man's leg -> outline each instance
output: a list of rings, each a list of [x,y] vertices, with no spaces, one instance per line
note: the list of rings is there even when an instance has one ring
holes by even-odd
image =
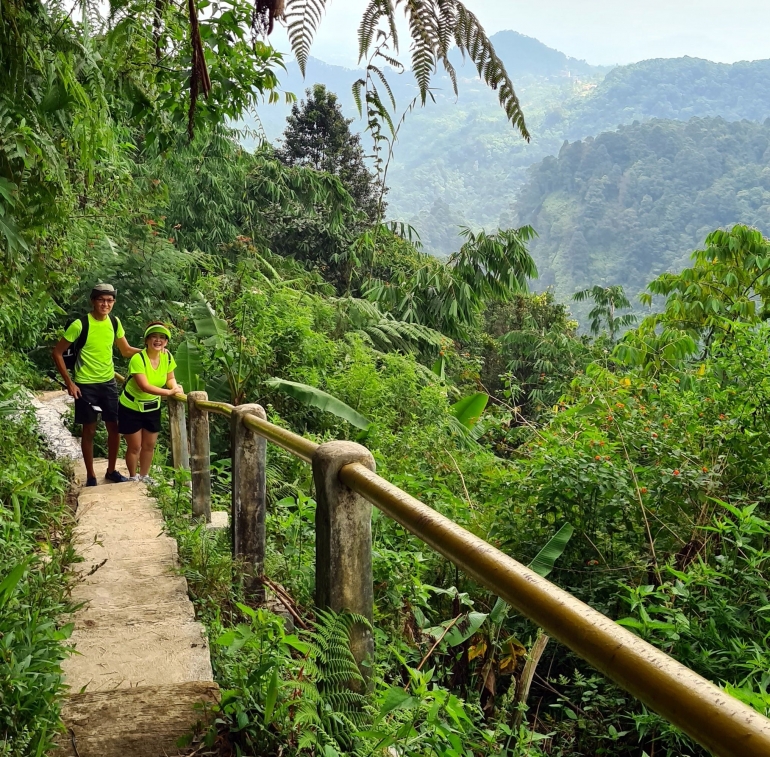
[[[90,479],[95,478],[93,448],[93,443],[96,431],[97,422],[82,424],[81,448],[88,478]]]
[[[106,421],[105,424],[108,435],[108,456],[107,475],[115,470],[117,458],[119,452],[120,442],[120,435],[118,429],[118,425],[117,421]]]

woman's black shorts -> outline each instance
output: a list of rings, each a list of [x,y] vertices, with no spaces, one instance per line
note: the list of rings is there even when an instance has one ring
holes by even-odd
[[[154,433],[160,432],[161,427],[161,410],[159,409],[147,412],[140,412],[126,407],[120,403],[118,414],[118,425],[120,434],[130,435],[142,430]]]

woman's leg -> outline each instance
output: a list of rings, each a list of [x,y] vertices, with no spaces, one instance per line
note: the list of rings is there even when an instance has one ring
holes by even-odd
[[[126,464],[130,476],[136,475],[137,471],[137,463],[139,459],[142,448],[142,432],[141,430],[131,434],[124,434],[124,438],[126,442]]]
[[[140,475],[145,476],[149,474],[155,447],[158,436],[158,432],[151,432],[144,429],[141,433]]]

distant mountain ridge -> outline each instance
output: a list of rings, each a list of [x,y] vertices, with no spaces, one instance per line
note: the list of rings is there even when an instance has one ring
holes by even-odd
[[[569,139],[579,139],[596,133],[597,127],[602,126],[601,131],[638,120],[657,118],[688,120],[693,117],[721,117],[731,121],[744,119],[762,121],[770,116],[770,60],[723,64],[695,58],[686,57],[674,59],[651,59],[611,70],[590,96],[572,105],[565,136]],[[601,114],[601,121],[597,121],[596,114]]]
[[[492,35],[491,40],[509,72],[514,78],[520,76],[552,77],[566,75],[591,75],[608,71],[611,67],[592,66],[584,61],[572,58],[532,38],[513,31],[503,31]],[[303,78],[296,62],[288,62],[285,75],[279,76],[282,90],[292,93],[302,100],[306,89],[316,83],[321,83],[337,94],[346,117],[357,119],[358,115],[352,93],[352,84],[365,73],[362,68],[351,69],[310,57],[307,67],[307,75]],[[266,104],[258,110],[258,116],[267,137],[272,142],[282,134],[291,106],[282,102],[274,104]],[[400,109],[405,108],[418,91],[408,70],[400,75],[386,66],[389,81]],[[477,79],[477,73],[473,65],[456,50],[449,56],[462,78]],[[433,81],[439,98],[448,97],[454,100],[450,79],[440,72]],[[460,87],[459,99],[467,99],[470,95],[465,85]],[[488,103],[497,107],[494,93],[489,93]],[[361,122],[353,125],[362,128],[366,125]]]

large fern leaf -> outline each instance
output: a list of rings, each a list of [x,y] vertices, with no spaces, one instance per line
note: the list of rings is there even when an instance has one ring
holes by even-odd
[[[376,55],[391,60],[385,51],[389,48],[398,52],[400,41],[397,31],[396,14],[399,8],[403,11],[409,28],[412,71],[418,85],[420,99],[424,105],[429,96],[431,79],[441,64],[451,81],[456,94],[458,90],[457,75],[448,55],[454,45],[473,62],[482,80],[497,93],[499,102],[511,124],[529,141],[529,136],[521,106],[510,78],[503,63],[477,17],[459,0],[368,0],[358,31],[359,55],[361,61]],[[329,0],[286,0],[286,15],[289,40],[304,76],[311,45]],[[377,111],[383,103],[379,95],[371,96],[367,87],[367,105]],[[361,110],[361,86],[354,93]]]

